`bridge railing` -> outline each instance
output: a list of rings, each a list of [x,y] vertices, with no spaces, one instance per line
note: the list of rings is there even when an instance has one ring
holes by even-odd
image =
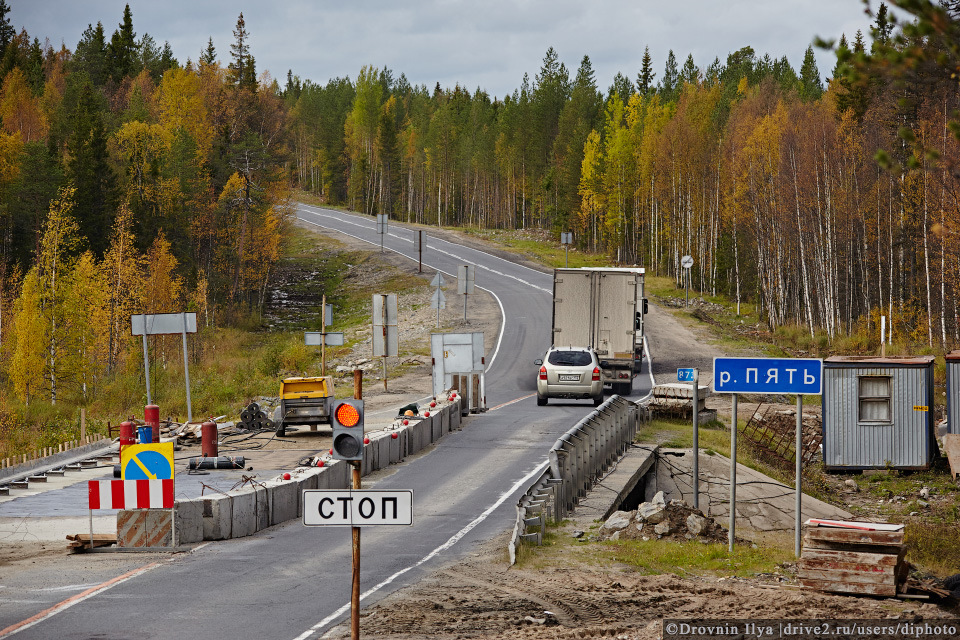
[[[509,546],[511,563],[516,562],[516,545],[522,542],[541,544],[548,520],[558,522],[564,519],[599,478],[616,463],[634,440],[640,421],[647,418],[647,409],[614,394],[559,438],[548,453],[549,466],[533,483],[518,501],[516,525]]]

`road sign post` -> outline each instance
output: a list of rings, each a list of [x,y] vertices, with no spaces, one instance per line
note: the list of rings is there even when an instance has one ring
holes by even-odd
[[[351,461],[353,490],[304,490],[302,495],[303,501],[303,525],[308,526],[350,526],[352,537],[351,637],[359,640],[360,582],[360,549],[361,527],[380,525],[412,525],[412,490],[391,491],[361,490],[361,461]]]
[[[186,333],[196,333],[196,313],[185,313],[151,314],[137,314],[131,316],[131,332],[134,336],[143,335],[143,350],[147,397],[147,404],[153,404],[151,397],[147,335],[159,335],[182,334],[188,422],[192,421],[192,413]]]
[[[380,252],[383,253],[384,249],[384,237],[388,231],[388,214],[377,214],[376,222],[377,228],[377,232],[380,236]]]
[[[801,550],[802,522],[802,410],[804,395],[818,395],[822,393],[822,360],[818,359],[732,358],[714,358],[714,392],[733,394],[731,433],[731,487],[729,543],[731,550],[734,542],[735,496],[735,468],[737,417],[737,393],[764,394],[790,394],[797,396],[796,437],[795,453],[796,459],[795,491],[796,495],[795,554],[799,558]]]
[[[472,265],[460,265],[458,268],[458,294],[464,295],[464,321],[467,322],[467,297],[474,292],[475,284],[475,267]]]
[[[373,310],[372,319],[372,333],[373,353],[374,357],[383,357],[383,372],[384,390],[387,390],[387,368],[386,361],[387,357],[397,357],[399,352],[398,337],[398,299],[397,294],[373,294],[372,299]]]
[[[561,232],[561,244],[564,245],[565,255],[565,267],[568,267],[568,251],[569,247],[572,243],[572,232]]]
[[[685,307],[688,307],[690,278],[690,270],[694,263],[693,258],[689,255],[684,255],[681,260],[681,265],[684,270],[685,286]]]

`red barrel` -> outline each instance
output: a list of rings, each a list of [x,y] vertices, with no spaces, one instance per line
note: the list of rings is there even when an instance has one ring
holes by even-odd
[[[145,425],[152,427],[152,442],[156,443],[160,443],[160,421],[159,406],[150,404],[144,407]]]
[[[202,456],[214,458],[218,457],[218,433],[216,424],[211,421],[202,423],[201,430],[201,446]]]
[[[123,447],[131,445],[135,443],[134,432],[134,427],[133,423],[129,421],[120,423],[119,450],[122,451]]]

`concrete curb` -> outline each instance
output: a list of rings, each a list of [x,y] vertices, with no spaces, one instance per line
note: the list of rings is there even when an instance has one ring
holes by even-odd
[[[69,450],[33,460],[26,463],[13,466],[0,470],[0,482],[13,481],[33,475],[33,472],[39,469],[48,469],[89,459],[102,450],[105,454],[114,444],[110,439],[103,439],[92,443],[79,446]]]
[[[352,485],[351,466],[343,461],[332,460],[323,467],[302,467],[291,470],[289,481],[279,477],[227,492],[193,499],[175,501],[177,544],[188,544],[208,540],[221,540],[249,536],[269,527],[303,516],[302,492],[308,489],[346,489]],[[459,395],[453,402],[440,402],[429,417],[412,421],[405,427],[399,419],[383,431],[368,434],[370,441],[365,447],[360,473],[366,475],[394,464],[438,441],[446,434],[461,427],[461,399]]]

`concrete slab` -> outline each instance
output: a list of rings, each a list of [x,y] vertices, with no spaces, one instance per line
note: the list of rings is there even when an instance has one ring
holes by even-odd
[[[781,531],[793,530],[795,526],[795,492],[793,488],[745,466],[737,464],[737,526],[750,528],[759,531]],[[699,504],[701,511],[726,527],[729,517],[730,477],[730,459],[718,454],[709,455],[701,451],[699,462]],[[650,500],[657,491],[662,490],[667,500],[682,499],[692,506],[693,489],[692,478],[693,455],[690,449],[663,449],[660,453],[656,466],[654,481],[646,483],[644,500]],[[801,501],[802,519],[813,518],[848,520],[853,517],[849,512],[804,494]]]

